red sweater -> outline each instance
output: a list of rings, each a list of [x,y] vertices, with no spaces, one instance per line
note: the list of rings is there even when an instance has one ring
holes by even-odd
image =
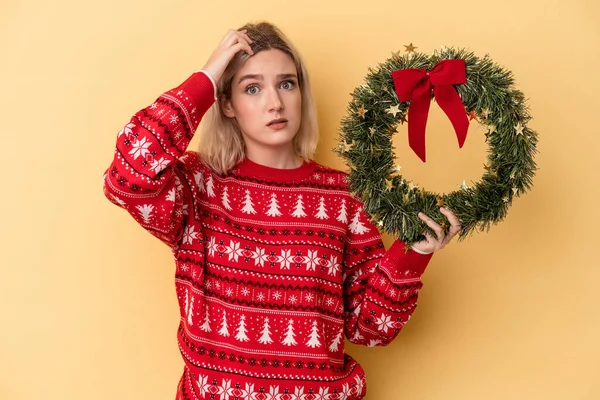
[[[421,276],[432,256],[404,250],[404,243],[397,241],[386,252],[378,231],[363,210],[362,203],[347,190],[346,174],[311,161],[295,169],[283,170],[263,166],[246,159],[225,176],[214,173],[200,159],[196,152],[185,151],[202,117],[214,101],[214,86],[205,73],[195,72],[181,85],[163,94],[151,105],[137,112],[118,134],[114,160],[104,175],[104,192],[109,200],[128,211],[137,222],[171,248],[176,262],[175,284],[181,318],[178,333],[179,347],[185,363],[184,373],[178,386],[177,399],[264,400],[313,400],[361,399],[366,393],[365,374],[359,364],[344,351],[344,336],[351,342],[369,346],[386,345],[394,339],[415,310],[418,293],[422,286]]]

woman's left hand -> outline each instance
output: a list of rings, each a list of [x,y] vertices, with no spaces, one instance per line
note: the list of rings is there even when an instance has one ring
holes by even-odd
[[[412,248],[422,253],[432,253],[445,247],[460,230],[461,228],[461,224],[458,218],[448,209],[441,207],[440,212],[446,216],[451,225],[448,233],[446,234],[441,226],[431,218],[420,211],[418,215],[421,220],[423,220],[436,234],[437,238],[434,238],[429,232],[425,232],[424,235],[426,239],[413,244]]]

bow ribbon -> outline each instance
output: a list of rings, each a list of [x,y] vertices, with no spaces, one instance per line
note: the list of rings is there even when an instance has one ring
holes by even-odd
[[[456,133],[460,148],[462,148],[466,138],[469,122],[459,95],[452,85],[466,83],[466,65],[464,60],[444,60],[440,62],[430,71],[423,69],[406,69],[392,71],[392,76],[397,96],[401,102],[411,100],[408,112],[408,123],[409,145],[424,163],[425,161],[425,131],[431,99],[432,91],[436,100],[451,121]]]

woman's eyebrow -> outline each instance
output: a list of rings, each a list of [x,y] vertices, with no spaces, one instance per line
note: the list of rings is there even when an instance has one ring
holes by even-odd
[[[258,80],[264,80],[264,76],[259,74],[248,74],[241,77],[240,78],[238,82],[238,85],[244,81],[245,80],[251,79]],[[286,73],[284,74],[278,74],[277,77],[279,79],[283,79],[296,78],[297,80],[297,75],[293,73]]]

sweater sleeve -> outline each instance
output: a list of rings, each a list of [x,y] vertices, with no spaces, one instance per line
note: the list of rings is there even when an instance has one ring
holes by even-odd
[[[150,105],[134,114],[129,121],[118,133],[113,160],[103,176],[104,194],[111,202],[128,211],[137,222],[156,237],[172,247],[178,243],[183,234],[183,219],[191,203],[192,196],[189,179],[185,180],[183,174],[186,158],[192,155],[184,153],[197,128],[202,117],[215,101],[215,89],[210,76],[202,70],[194,73],[179,86],[162,94]]]
[[[422,286],[421,277],[433,254],[420,254],[412,250],[405,251],[405,244],[398,238],[386,252],[377,228],[371,223],[366,213],[359,207],[354,220],[349,226],[345,248],[344,263],[345,335],[352,343],[370,346],[383,346],[391,343],[411,316],[416,307],[418,294]]]

